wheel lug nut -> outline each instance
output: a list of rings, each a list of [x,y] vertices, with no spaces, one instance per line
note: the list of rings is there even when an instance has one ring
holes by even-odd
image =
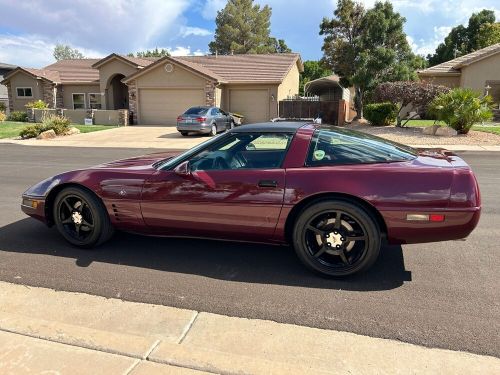
[[[340,249],[340,245],[336,245],[336,248],[339,249]]]
[[[341,237],[341,241],[345,241],[345,238],[343,237]]]

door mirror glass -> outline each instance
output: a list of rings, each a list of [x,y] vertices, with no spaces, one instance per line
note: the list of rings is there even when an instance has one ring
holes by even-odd
[[[176,167],[175,167],[174,171],[177,175],[185,177],[191,175],[191,171],[190,162],[188,161],[184,161]]]

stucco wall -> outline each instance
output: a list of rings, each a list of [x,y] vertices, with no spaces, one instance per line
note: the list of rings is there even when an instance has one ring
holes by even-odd
[[[12,98],[12,105],[14,111],[22,111],[26,110],[25,105],[29,102],[36,100],[43,100],[42,86],[41,82],[30,76],[22,72],[19,72],[10,78],[10,83]],[[32,98],[18,98],[16,87],[31,87],[33,96]]]
[[[461,69],[462,74],[461,77],[461,86],[473,89],[483,94],[485,90],[486,82],[491,81],[500,80],[500,54],[496,54],[496,55],[483,59]]]
[[[460,76],[420,76],[420,80],[423,82],[430,83],[437,85],[441,85],[446,86],[452,88],[459,87],[460,85]]]
[[[112,100],[113,96],[112,88],[108,87],[111,79],[117,74],[121,74],[126,77],[136,72],[138,69],[131,65],[116,59],[114,59],[99,67],[100,92],[105,93],[103,100],[103,104],[102,108],[107,109],[110,105]],[[106,103],[109,101],[110,103]]]
[[[100,93],[100,88],[97,84],[95,85],[63,85],[62,88],[63,104],[63,108],[73,109],[73,105],[72,96],[73,93],[85,93],[85,108],[89,108],[89,102],[88,93]],[[104,106],[104,98],[101,97],[101,102]]]
[[[136,79],[136,84],[138,88],[204,88],[205,86],[206,79],[196,74],[186,70],[178,65],[174,65],[174,69],[171,73],[166,72],[164,68],[165,64],[160,64],[160,65],[144,74],[140,76]]]
[[[293,97],[299,93],[299,85],[300,75],[299,70],[297,64],[294,65],[289,72],[278,89],[278,101],[281,100],[286,99],[289,97]]]

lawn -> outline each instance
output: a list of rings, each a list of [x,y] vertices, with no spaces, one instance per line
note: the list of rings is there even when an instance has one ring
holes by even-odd
[[[499,126],[493,126],[473,125],[472,130],[485,132],[500,135],[500,123]],[[424,127],[433,125],[436,122],[433,120],[410,120],[407,124],[406,126],[411,127]],[[439,125],[445,126],[446,125],[442,122],[437,122],[438,126]]]
[[[0,122],[0,138],[11,138],[19,136],[19,132],[26,126],[30,123],[16,122],[12,122],[6,121],[4,122]],[[106,130],[111,129],[117,127],[115,126],[93,125],[72,125],[79,129],[81,133],[86,133],[90,132]]]

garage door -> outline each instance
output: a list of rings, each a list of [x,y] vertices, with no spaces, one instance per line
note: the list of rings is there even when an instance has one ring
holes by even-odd
[[[139,89],[139,120],[140,124],[176,125],[176,118],[192,106],[205,105],[205,97],[203,89]]]
[[[270,120],[269,115],[269,93],[267,89],[254,89],[250,90],[240,89],[232,89],[230,92],[229,104],[230,112],[237,113],[245,116],[244,121],[246,123],[264,122]]]

